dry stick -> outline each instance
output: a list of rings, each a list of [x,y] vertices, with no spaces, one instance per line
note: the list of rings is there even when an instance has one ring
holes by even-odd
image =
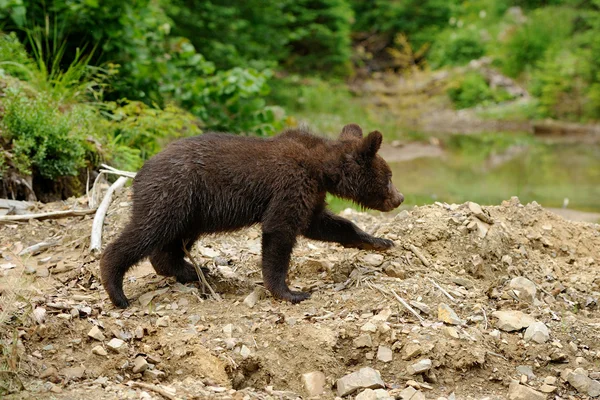
[[[441,292],[453,302],[456,302],[455,298],[451,295],[431,278],[428,278]]]
[[[430,263],[424,256],[418,248],[412,244],[410,244],[409,248],[421,261],[426,267],[430,267],[431,264]]]
[[[100,170],[101,172],[110,173],[131,178],[135,178],[136,174],[135,172],[120,170],[117,169],[113,167],[109,166],[105,164],[101,164],[101,168],[105,168]]]
[[[42,251],[49,248],[57,245],[59,243],[55,242],[41,242],[39,243],[31,246],[24,249],[17,254],[21,256],[29,254],[34,254]]]
[[[101,247],[102,233],[103,222],[109,206],[112,201],[112,197],[114,192],[124,186],[128,179],[125,177],[120,177],[117,181],[110,186],[105,195],[99,207],[98,208],[93,221],[89,252],[99,251]]]
[[[402,305],[422,322],[424,322],[424,320],[409,304],[392,289],[390,289],[392,293],[396,298]]]
[[[16,222],[21,221],[27,221],[33,219],[43,220],[44,219],[58,219],[67,217],[78,216],[82,216],[92,214],[97,210],[94,209],[87,210],[75,210],[55,211],[42,213],[32,214],[16,215],[12,215],[0,216],[0,223]]]
[[[132,382],[128,382],[134,387],[138,387],[143,389],[150,390],[161,395],[166,398],[170,400],[178,400],[178,398],[172,394],[167,391],[156,385],[140,382],[134,381],[130,381]]]
[[[206,279],[201,267],[199,267],[195,260],[191,255],[187,249],[186,246],[187,243],[183,243],[183,250],[186,256],[189,258],[193,265],[195,269],[198,276],[203,284],[203,285],[207,287],[211,293],[211,294],[216,301],[220,301],[222,300],[219,294],[215,292]]]

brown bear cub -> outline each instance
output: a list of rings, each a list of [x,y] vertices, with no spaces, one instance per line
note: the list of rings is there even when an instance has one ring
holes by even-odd
[[[364,137],[359,125],[352,124],[344,127],[337,141],[316,136],[303,129],[288,130],[273,138],[256,138],[217,133],[209,133],[176,141],[145,163],[133,181],[133,206],[131,219],[119,237],[106,248],[101,260],[101,278],[112,302],[117,307],[126,308],[129,304],[123,290],[124,275],[132,266],[147,256],[158,274],[175,277],[181,283],[199,280],[195,270],[184,258],[184,243],[188,250],[201,235],[219,232],[229,232],[258,223],[262,224],[262,269],[264,285],[275,297],[297,303],[308,298],[310,293],[291,291],[286,283],[290,257],[298,235],[312,239],[339,243],[344,246],[373,250],[384,250],[393,246],[393,241],[369,235],[351,222],[326,210],[325,196],[327,192],[339,197],[351,200],[364,207],[382,211],[391,211],[402,203],[403,197],[392,184],[390,167],[377,153],[382,143],[382,134],[376,130]]]

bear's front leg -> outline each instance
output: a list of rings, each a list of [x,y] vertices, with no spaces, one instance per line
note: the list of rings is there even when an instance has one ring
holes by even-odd
[[[367,250],[373,250],[382,251],[390,248],[395,244],[390,240],[373,236],[367,233],[362,230],[352,222],[334,214],[325,209],[317,214],[313,217],[307,231],[303,234],[308,238],[322,241],[335,242],[339,243],[345,247],[357,248]]]
[[[290,290],[286,283],[286,281],[291,255],[295,242],[295,234],[282,230],[266,231],[263,225],[262,248],[262,270],[264,285],[271,292],[274,297],[285,300],[295,304],[307,299],[310,297],[310,293]]]

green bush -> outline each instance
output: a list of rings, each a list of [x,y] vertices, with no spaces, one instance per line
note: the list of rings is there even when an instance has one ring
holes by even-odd
[[[481,40],[478,30],[473,27],[460,29],[456,31],[444,31],[440,33],[432,48],[428,59],[432,68],[438,68],[444,66],[463,65],[474,59],[482,57],[485,53],[485,47]]]
[[[476,72],[468,72],[451,85],[447,92],[448,95],[457,109],[461,109],[473,107],[477,105],[487,105],[512,99],[506,91],[500,90],[492,90],[482,75]]]
[[[535,9],[528,17],[527,22],[516,29],[502,48],[499,60],[504,73],[512,77],[516,77],[528,68],[534,68],[540,60],[544,58],[546,52],[554,47],[561,47],[571,34],[575,15],[572,9],[566,8],[556,8]]]
[[[68,111],[63,113],[55,102],[47,96],[42,94],[35,97],[29,97],[21,89],[9,88],[6,92],[3,100],[4,114],[1,124],[5,141],[9,147],[8,151],[13,165],[21,174],[28,175],[39,173],[43,177],[53,179],[61,176],[76,175],[79,169],[85,165],[87,151],[91,151],[91,145],[86,140],[93,128],[90,123],[93,118],[91,114],[93,111],[86,107],[74,107]]]

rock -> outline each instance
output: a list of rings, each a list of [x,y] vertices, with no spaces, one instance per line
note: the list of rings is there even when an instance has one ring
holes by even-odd
[[[513,380],[509,386],[508,396],[509,400],[546,400],[546,395],[526,386],[524,386]]]
[[[101,356],[107,356],[108,353],[107,352],[101,345],[98,345],[92,348],[92,353]]]
[[[574,371],[569,373],[567,377],[567,381],[579,392],[587,395],[591,397],[596,397],[600,396],[600,382],[592,379],[588,377],[587,371],[581,368],[578,368]]]
[[[416,357],[420,355],[421,355],[423,350],[421,345],[418,343],[410,342],[404,346],[402,359],[404,360],[408,360]]]
[[[119,352],[126,348],[127,344],[122,340],[117,338],[113,338],[108,342],[106,346],[111,350],[115,352]]]
[[[365,323],[360,329],[361,331],[366,332],[370,332],[374,333],[377,332],[377,327],[374,323],[370,322]]]
[[[149,365],[145,358],[141,356],[139,356],[135,358],[133,365],[132,372],[135,373],[141,373],[148,369]]]
[[[379,371],[369,367],[365,367],[353,373],[347,375],[337,380],[336,385],[338,395],[342,397],[352,393],[361,388],[366,388],[377,389],[385,386],[380,374]]]
[[[382,264],[384,260],[384,256],[380,254],[373,253],[369,253],[362,257],[361,257],[363,262],[368,265],[374,267],[376,267]]]
[[[159,317],[156,321],[156,326],[159,327],[168,327],[169,325],[170,320],[169,316],[162,316],[164,317]]]
[[[444,303],[440,303],[438,306],[438,320],[452,325],[460,325],[464,323],[457,315],[448,305]]]
[[[448,327],[450,326],[442,328],[444,329],[441,330],[448,336],[455,339],[459,339],[459,335],[457,330],[453,327]]]
[[[552,393],[556,391],[557,389],[557,387],[545,383],[540,386],[540,391],[544,393]]]
[[[552,376],[547,376],[544,380],[543,382],[548,385],[554,385],[556,383],[557,379],[556,377]]]
[[[223,332],[227,338],[231,338],[233,334],[233,325],[231,324],[227,324],[222,328]]]
[[[88,333],[88,337],[90,337],[94,339],[99,341],[103,341],[105,340],[105,336],[104,335],[98,326],[93,326]]]
[[[549,330],[543,322],[538,321],[530,325],[526,330],[523,338],[527,341],[533,341],[539,344],[546,343],[549,339]]]
[[[309,396],[318,396],[322,394],[325,388],[326,381],[326,377],[322,372],[318,371],[313,371],[302,375],[302,382],[306,391]]]
[[[410,400],[417,392],[417,390],[412,387],[409,386],[400,392],[399,397],[400,395],[400,399],[405,400]]]
[[[520,311],[495,311],[491,315],[499,320],[495,324],[498,329],[509,332],[514,331],[520,330],[528,327],[535,322],[534,318]]]
[[[488,224],[478,219],[477,219],[473,222],[475,222],[478,236],[482,239],[486,237],[490,227]]]
[[[85,373],[85,368],[81,366],[77,367],[67,368],[63,370],[62,370],[60,375],[64,376],[67,380],[79,380],[83,378]]]
[[[517,291],[517,295],[520,299],[525,301],[532,302],[535,298],[537,290],[535,284],[530,280],[526,278],[522,277],[514,277],[510,282],[510,286],[513,290]]]
[[[372,347],[372,340],[370,334],[366,333],[368,334],[365,334],[361,335],[354,339],[353,343],[354,343],[355,347],[359,348],[368,347]]]
[[[165,372],[155,369],[146,369],[143,373],[143,377],[148,380],[153,381],[162,379],[166,376]]]
[[[33,311],[33,315],[35,320],[38,324],[42,324],[45,321],[46,317],[46,309],[41,307],[36,307]]]
[[[429,359],[422,359],[416,363],[408,366],[407,368],[407,372],[411,375],[419,374],[427,371],[431,369],[432,367],[432,361]]]
[[[139,326],[137,326],[134,331],[134,337],[139,340],[140,338],[141,340],[144,336],[144,331],[143,327]]]
[[[379,345],[381,346],[378,347],[377,358],[378,360],[384,362],[391,362],[393,357],[392,349],[388,347]]]
[[[401,268],[391,264],[390,265],[386,265],[383,269],[384,273],[389,276],[401,279],[405,279],[406,275],[404,271]]]
[[[475,216],[480,220],[486,223],[491,224],[493,223],[493,221],[490,217],[482,208],[479,204],[472,202],[468,202],[467,205],[469,209],[472,213]]]
[[[516,367],[516,370],[519,374],[524,375],[529,379],[531,380],[535,378],[536,376],[530,366],[521,365],[521,366]]]
[[[264,293],[262,289],[258,287],[255,287],[253,291],[247,296],[246,297],[243,302],[247,307],[252,308],[254,307],[261,298],[263,294]]]
[[[355,397],[356,400],[394,400],[394,397],[390,396],[386,390],[382,389],[375,389],[377,390],[370,389],[366,389]]]
[[[411,300],[409,303],[412,306],[425,314],[431,314],[431,309],[428,305],[424,303]]]
[[[240,355],[244,358],[246,358],[250,356],[251,355],[251,351],[250,350],[246,345],[242,345],[241,349],[240,350]]]
[[[45,379],[53,377],[56,377],[58,374],[58,372],[56,368],[54,367],[48,367],[48,368],[40,373],[39,378],[41,379]]]

